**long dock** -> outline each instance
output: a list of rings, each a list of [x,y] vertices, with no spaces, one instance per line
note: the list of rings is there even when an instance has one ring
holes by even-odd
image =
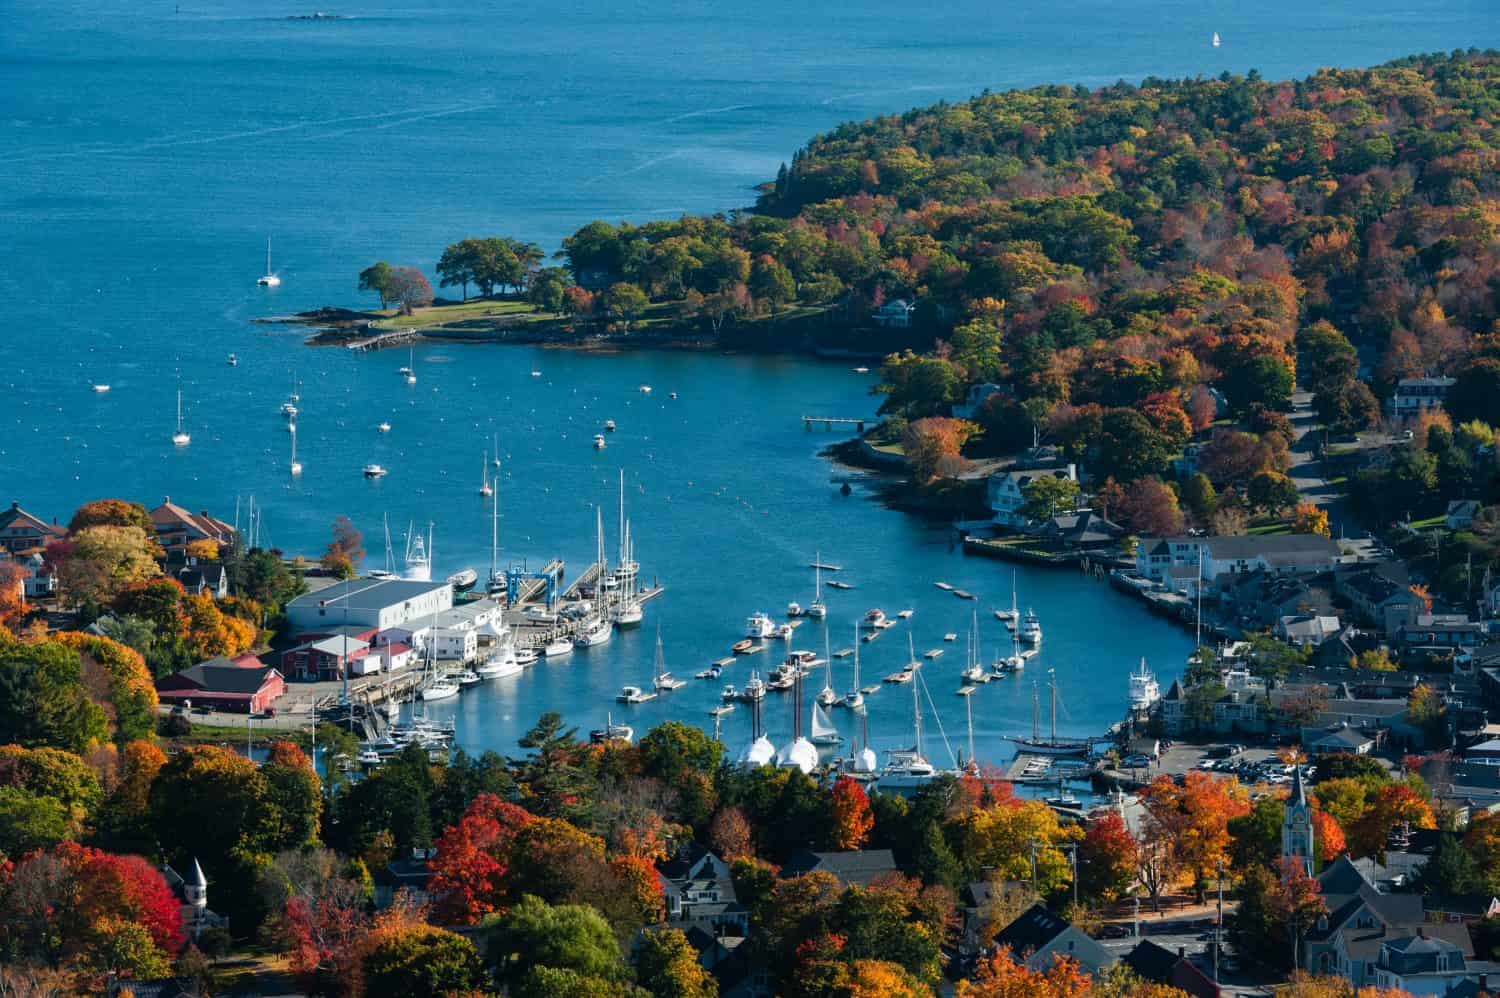
[[[860,417],[835,417],[819,416],[803,414],[801,418],[804,423],[805,429],[812,430],[814,423],[822,423],[825,430],[830,430],[836,425],[852,425],[856,427],[858,432],[863,433],[868,419]]]
[[[414,342],[420,338],[417,328],[412,327],[398,330],[384,330],[371,335],[348,341],[345,345],[347,349],[360,351],[364,351],[399,345],[408,342]]]
[[[515,629],[516,636],[515,641],[518,648],[538,649],[553,641],[565,638],[572,639],[591,618],[568,620],[561,619],[542,626],[533,626],[523,619],[519,618],[509,622]],[[657,585],[651,587],[637,591],[634,598],[643,605],[665,593],[665,586]]]

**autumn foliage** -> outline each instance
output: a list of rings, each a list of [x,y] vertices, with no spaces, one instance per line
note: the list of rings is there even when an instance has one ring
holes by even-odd
[[[856,781],[847,777],[841,777],[835,782],[832,792],[831,816],[832,822],[830,841],[833,849],[845,851],[856,850],[862,847],[874,826],[868,798],[862,786]]]

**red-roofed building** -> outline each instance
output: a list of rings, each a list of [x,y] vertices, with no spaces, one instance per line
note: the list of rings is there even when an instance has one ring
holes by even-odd
[[[199,664],[158,680],[156,686],[160,702],[179,704],[189,700],[193,705],[227,712],[262,713],[268,710],[285,691],[285,682],[281,673],[253,656],[242,656],[233,661],[220,657]]]
[[[222,546],[233,544],[235,533],[233,526],[211,516],[206,512],[194,514],[170,501],[168,496],[161,505],[150,511],[149,515],[155,527],[159,543],[168,555],[183,553],[190,542],[202,539],[210,540]]]
[[[66,529],[55,523],[50,523],[21,509],[18,502],[13,501],[9,509],[0,511],[0,547],[13,554],[42,549],[51,541],[65,536]]]

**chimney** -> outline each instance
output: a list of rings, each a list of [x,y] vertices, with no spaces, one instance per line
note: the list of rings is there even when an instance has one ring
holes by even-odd
[[[1419,925],[1417,928],[1417,937],[1425,939],[1425,927]]]

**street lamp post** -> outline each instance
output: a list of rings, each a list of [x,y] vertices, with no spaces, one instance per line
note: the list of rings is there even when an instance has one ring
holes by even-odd
[[[1219,984],[1219,967],[1223,933],[1223,899],[1222,884],[1223,864],[1221,860],[1217,864],[1217,915],[1215,931],[1214,964],[1213,963],[1214,982]]]

